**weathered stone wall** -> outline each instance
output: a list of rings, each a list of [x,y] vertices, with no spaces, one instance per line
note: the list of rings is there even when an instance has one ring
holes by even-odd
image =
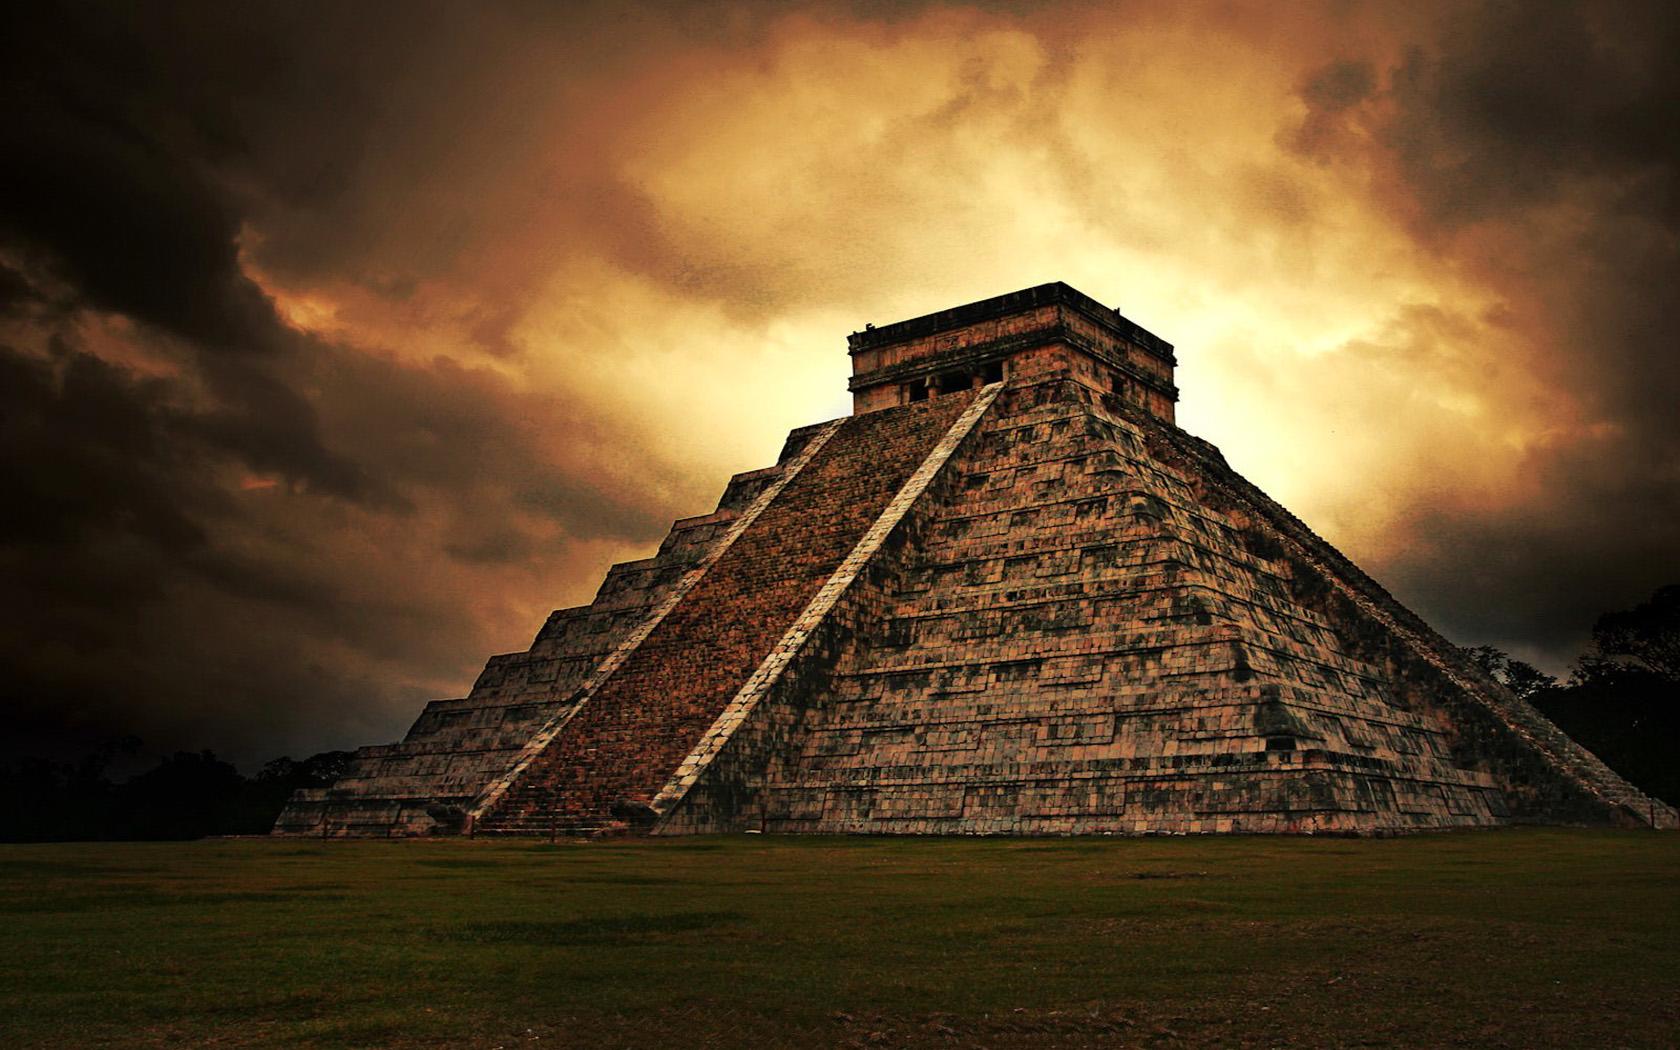
[[[1062,308],[1051,303],[1038,308],[978,322],[956,329],[948,329],[858,352],[854,357],[854,373],[861,375],[877,372],[891,366],[924,362],[936,357],[944,358],[953,351],[977,345],[990,344],[1052,329],[1060,323]]]
[[[1343,651],[1327,619],[1295,607],[1280,569],[1243,548],[1234,525],[1198,505],[1190,479],[1151,458],[1137,420],[1111,412],[1085,387],[1064,376],[1011,385],[920,513],[930,517],[884,608],[851,632],[857,643],[803,708],[798,753],[768,784],[761,822],[771,831],[1018,833],[1373,830],[1497,822],[1502,802],[1491,777],[1452,765],[1440,726],[1389,703],[1380,672]]]
[[[1172,428],[1149,427],[1152,455],[1184,465],[1196,478],[1196,497],[1243,525],[1238,538],[1285,567],[1291,600],[1324,613],[1344,647],[1382,670],[1395,702],[1439,724],[1455,765],[1489,774],[1500,786],[1505,818],[1517,822],[1613,823],[1635,826],[1680,826],[1675,810],[1639,792],[1524,701],[1509,692],[1306,525],[1230,468],[1212,445]]]

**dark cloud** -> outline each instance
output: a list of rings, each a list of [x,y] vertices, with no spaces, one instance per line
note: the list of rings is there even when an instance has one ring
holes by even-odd
[[[38,16],[39,24],[11,24],[0,66],[0,91],[19,102],[0,125],[0,152],[22,161],[0,168],[0,195],[14,204],[0,214],[0,233],[9,249],[73,292],[78,307],[120,314],[178,340],[217,406],[187,421],[208,442],[266,471],[348,498],[384,498],[352,461],[323,447],[311,405],[275,373],[300,342],[238,265],[239,205],[218,174],[216,161],[236,148],[234,126],[221,101],[241,88],[216,76],[236,67],[255,78],[261,69],[217,63],[204,82],[191,83],[203,56],[230,54],[193,35],[175,40],[176,20],[133,9],[76,8],[62,13],[32,6],[16,19]]]
[[[1604,203],[1633,208],[1643,219],[1672,223],[1674,166],[1679,150],[1669,129],[1680,79],[1674,48],[1679,24],[1671,5],[1497,4],[1463,10],[1443,28],[1439,52],[1417,49],[1391,75],[1391,93],[1398,112],[1382,134],[1427,222],[1449,230],[1582,192],[1581,181],[1602,177],[1616,183]]]
[[[0,445],[10,497],[0,518],[0,539],[12,543],[72,542],[101,533],[122,531],[168,550],[179,551],[204,545],[204,531],[194,520],[194,512],[219,501],[212,487],[180,483],[196,477],[199,453],[171,440],[171,431],[181,425],[181,415],[169,406],[166,382],[137,380],[97,358],[54,344],[54,359],[38,360],[0,349],[0,403],[4,443]]]
[[[382,148],[409,159],[448,147],[418,140],[449,132],[427,108],[484,88],[479,46],[517,31],[509,13],[439,25],[443,7],[301,6],[11,6],[0,29],[0,153],[0,313],[16,321],[16,344],[0,348],[0,460],[8,490],[0,509],[0,701],[15,721],[8,749],[81,748],[105,736],[137,731],[156,748],[215,746],[247,761],[392,734],[419,699],[456,689],[490,648],[510,648],[541,619],[525,612],[517,636],[462,596],[479,577],[450,569],[451,562],[557,573],[569,539],[645,543],[673,511],[633,486],[605,481],[578,450],[635,443],[589,410],[441,360],[423,364],[352,350],[294,329],[248,272],[241,247],[255,225],[287,230],[274,216],[311,217],[312,241],[278,240],[277,263],[303,271],[342,262],[352,267],[366,224],[400,221],[373,207]],[[409,270],[368,278],[380,296],[397,300],[449,261],[451,236],[443,230]],[[510,319],[487,315],[478,321],[490,341]],[[439,654],[436,638],[455,636],[461,649]]]
[[[1337,60],[1308,78],[1299,93],[1309,115],[1285,141],[1325,163],[1349,164],[1370,175],[1387,205],[1443,266],[1470,273],[1505,300],[1506,323],[1521,333],[1522,359],[1500,361],[1486,349],[1491,400],[1501,400],[1499,369],[1524,371],[1561,391],[1580,413],[1572,430],[1529,449],[1520,466],[1521,496],[1479,507],[1450,499],[1401,509],[1396,527],[1417,539],[1382,568],[1400,590],[1457,636],[1528,648],[1559,665],[1579,648],[1596,613],[1629,604],[1680,573],[1680,430],[1680,357],[1673,348],[1680,315],[1680,241],[1676,237],[1680,142],[1671,129],[1680,105],[1680,20],[1671,4],[1492,4],[1454,8],[1429,39],[1417,41],[1379,83],[1367,61]],[[1441,374],[1423,368],[1420,382]]]

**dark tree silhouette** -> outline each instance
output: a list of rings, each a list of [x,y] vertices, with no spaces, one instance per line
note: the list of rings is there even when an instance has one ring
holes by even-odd
[[[1567,687],[1551,682],[1528,694],[1531,701],[1559,727],[1644,791],[1670,802],[1680,802],[1680,664],[1680,584],[1660,587],[1649,600],[1626,610],[1606,612],[1594,623],[1592,648],[1575,662]],[[1514,691],[1523,694],[1516,681],[1506,681]]]
[[[1542,690],[1557,686],[1557,679],[1526,662],[1513,658],[1496,647],[1484,645],[1470,648],[1464,651],[1492,677],[1521,698],[1530,699]]]
[[[162,760],[157,768],[132,778],[117,795],[119,819],[128,833],[122,837],[146,839],[190,839],[215,834],[234,825],[244,780],[235,767],[209,752],[179,752]]]
[[[1635,673],[1647,674],[1680,686],[1680,583],[1660,587],[1649,600],[1630,609],[1606,613],[1598,618],[1593,629],[1593,650],[1577,661],[1575,676],[1582,683]]]
[[[1531,699],[1544,690],[1558,686],[1558,679],[1521,660],[1510,659],[1504,674],[1503,683],[1516,695],[1525,699]]]
[[[267,833],[288,797],[296,788],[328,785],[347,769],[351,752],[326,752],[298,761],[283,757],[269,762],[251,779],[209,751],[176,753],[161,760],[155,768],[114,785],[107,772],[115,756],[136,752],[140,742],[132,737],[115,740],[74,764],[27,758],[0,767],[0,841],[55,841],[115,839],[185,839],[214,835]]]

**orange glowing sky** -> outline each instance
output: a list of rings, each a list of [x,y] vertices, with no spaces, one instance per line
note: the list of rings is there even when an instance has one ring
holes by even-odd
[[[212,746],[250,758],[390,739],[430,696],[462,695],[487,654],[524,648],[550,608],[587,602],[610,562],[647,555],[673,517],[708,511],[731,473],[772,463],[787,429],[846,413],[847,332],[1047,281],[1065,280],[1176,344],[1181,422],[1460,643],[1491,642],[1557,670],[1574,654],[1593,617],[1680,575],[1680,438],[1673,423],[1676,239],[1673,22],[1662,7],[1328,4],[582,6],[544,15],[519,6],[228,14],[184,7],[167,19],[111,11],[41,28],[7,84],[32,101],[8,132],[10,153],[38,161],[6,187],[4,348],[21,421],[6,436],[39,513],[4,536],[18,603],[43,612],[13,627],[4,653],[45,731],[96,734],[129,723],[164,746]]]

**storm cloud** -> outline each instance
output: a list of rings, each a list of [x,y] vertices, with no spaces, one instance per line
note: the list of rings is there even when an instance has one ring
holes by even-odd
[[[159,749],[213,747],[243,761],[395,738],[424,698],[463,694],[486,654],[523,648],[550,608],[587,601],[611,561],[647,555],[672,518],[708,510],[730,473],[770,463],[786,429],[845,412],[846,331],[1048,280],[1068,280],[1178,344],[1183,421],[1460,643],[1494,643],[1558,670],[1579,647],[1594,617],[1680,577],[1680,363],[1675,362],[1677,21],[1663,5],[1144,5],[1006,7],[499,5],[34,6],[7,11],[0,37],[0,201],[0,687],[21,750],[72,750],[132,731]]]

